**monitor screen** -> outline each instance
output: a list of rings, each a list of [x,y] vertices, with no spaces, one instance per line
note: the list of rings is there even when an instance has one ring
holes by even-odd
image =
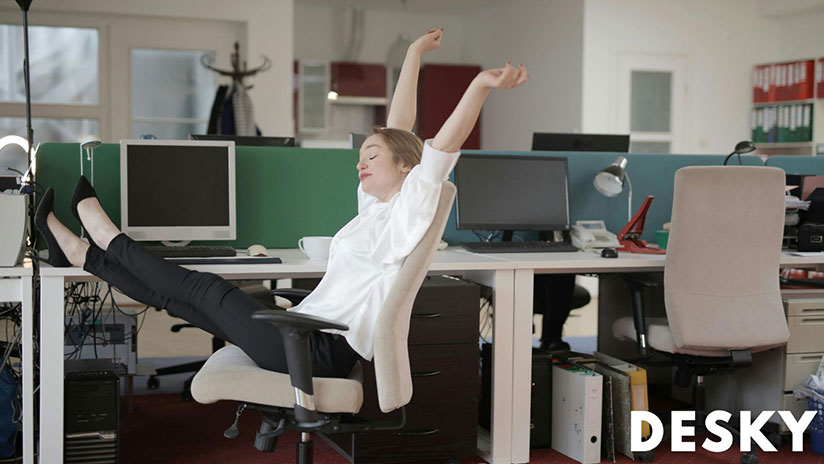
[[[588,134],[558,133],[533,133],[532,151],[574,151],[607,152],[625,153],[629,151],[630,135]]]
[[[459,229],[545,230],[565,230],[569,229],[567,159],[562,157],[463,154],[455,169],[457,192],[457,217]]]
[[[233,141],[238,146],[258,146],[281,147],[295,147],[295,139],[291,137],[248,136],[208,134],[190,134],[190,140],[225,141]]]
[[[123,231],[136,240],[234,240],[236,236],[235,182],[235,155],[233,142],[217,141],[189,141],[127,140],[121,142],[121,223]]]

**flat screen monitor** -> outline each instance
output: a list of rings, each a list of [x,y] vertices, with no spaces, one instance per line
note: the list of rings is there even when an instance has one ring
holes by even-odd
[[[556,133],[537,133],[533,133],[532,148],[533,151],[573,151],[606,152],[625,153],[629,151],[630,135],[590,134]]]
[[[536,230],[568,230],[569,224],[567,159],[563,157],[463,154],[455,167],[455,176],[457,191],[457,220],[459,229]]]
[[[235,147],[233,142],[220,141],[123,140],[121,144],[120,159],[121,173],[121,229],[135,240],[177,241],[202,240],[236,240],[235,179]]]
[[[211,134],[190,134],[190,140],[221,141],[233,141],[238,146],[257,146],[280,147],[295,147],[295,139],[291,137],[248,136],[223,135]]]
[[[369,134],[350,132],[349,136],[350,144],[351,148],[356,149],[360,149],[364,142],[369,136]]]

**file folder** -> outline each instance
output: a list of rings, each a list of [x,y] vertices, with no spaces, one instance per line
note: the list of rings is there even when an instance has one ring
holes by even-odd
[[[553,365],[552,384],[552,448],[561,453],[583,464],[595,464],[601,461],[601,434],[603,379],[600,374],[577,365],[567,363]]]
[[[630,401],[632,410],[641,411],[649,411],[647,385],[647,379],[646,370],[640,367],[609,356],[599,352],[594,353],[597,360],[613,368],[623,372],[629,376],[630,384]],[[650,425],[644,421],[642,424],[642,438],[648,438],[651,433]]]
[[[630,458],[635,459],[631,450],[631,391],[630,378],[628,374],[605,363],[597,361],[582,362],[581,364],[602,375],[604,379],[604,408],[610,407],[612,423],[611,431],[614,450]],[[603,437],[606,427],[602,424],[602,443],[607,446],[607,438]],[[602,445],[602,457],[610,460],[609,456]],[[609,383],[609,395],[606,387]],[[605,413],[602,417],[606,417]]]

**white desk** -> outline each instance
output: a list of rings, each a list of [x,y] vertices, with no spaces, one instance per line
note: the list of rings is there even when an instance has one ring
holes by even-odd
[[[515,374],[512,378],[512,413],[511,458],[513,463],[525,463],[529,461],[530,416],[532,351],[533,286],[535,274],[619,273],[630,272],[660,272],[664,270],[665,255],[654,255],[634,254],[621,252],[616,259],[601,258],[599,254],[590,252],[575,252],[571,253],[505,253],[489,255],[508,260],[515,264],[515,278],[513,324],[513,349],[512,369]],[[781,256],[781,267],[814,267],[824,264],[824,254],[814,257],[803,257]]]
[[[513,331],[514,273],[515,263],[501,258],[451,250],[437,252],[429,272],[458,275],[493,288],[496,316],[493,320],[493,348],[492,417],[490,437],[479,438],[479,451],[486,460],[495,464],[511,464],[512,389]],[[53,268],[45,265],[40,268],[41,283],[40,410],[40,462],[44,464],[59,464],[63,462],[63,423],[64,403],[63,391],[64,369],[64,286],[66,282],[95,280],[93,276],[78,268]],[[244,264],[187,266],[192,269],[217,273],[228,280],[316,277],[325,273],[326,262],[308,260],[299,250],[289,249],[270,250],[270,255],[280,257],[284,262],[280,264]],[[527,412],[529,394],[527,389]]]
[[[33,313],[32,285],[33,271],[31,263],[27,261],[24,265],[13,267],[0,267],[0,302],[21,302],[22,307],[21,324],[22,365],[23,395],[23,464],[34,464],[34,441],[33,378]]]

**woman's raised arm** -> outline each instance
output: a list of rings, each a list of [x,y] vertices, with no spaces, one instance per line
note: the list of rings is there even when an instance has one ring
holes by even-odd
[[[416,117],[417,89],[421,55],[440,46],[443,33],[443,29],[432,29],[412,43],[407,52],[392,99],[387,120],[387,127],[411,131],[414,126]]]
[[[445,122],[432,141],[431,146],[438,150],[446,152],[458,152],[477,121],[481,108],[490,90],[494,88],[509,89],[517,87],[528,80],[528,75],[524,66],[512,67],[509,62],[502,68],[495,68],[482,71],[472,81],[450,116]]]

